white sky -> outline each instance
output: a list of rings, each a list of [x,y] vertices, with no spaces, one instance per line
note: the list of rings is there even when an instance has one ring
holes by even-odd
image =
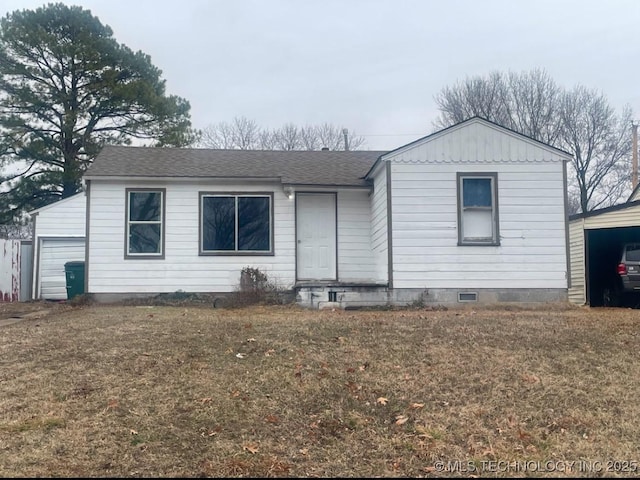
[[[474,75],[485,75],[495,70],[519,72],[536,68],[544,68],[560,85],[570,88],[579,84],[602,91],[618,110],[627,103],[640,115],[640,60],[637,30],[640,26],[640,0],[192,0],[190,0],[64,0],[66,4],[82,5],[113,29],[116,41],[151,55],[152,63],[162,70],[167,83],[167,93],[181,96],[190,101],[192,121],[197,128],[243,115],[264,127],[278,127],[287,122],[303,125],[329,122],[366,137],[366,149],[392,149],[432,132],[432,123],[439,115],[433,98],[442,88]],[[22,8],[34,9],[48,2],[28,0],[1,0],[0,15]]]

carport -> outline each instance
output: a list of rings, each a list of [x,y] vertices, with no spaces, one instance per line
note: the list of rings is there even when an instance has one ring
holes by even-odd
[[[616,289],[619,279],[616,270],[622,251],[623,245],[628,242],[640,242],[640,200],[571,216],[569,225],[570,251],[570,267],[569,300],[574,303],[589,305],[593,307],[607,305],[612,292]]]

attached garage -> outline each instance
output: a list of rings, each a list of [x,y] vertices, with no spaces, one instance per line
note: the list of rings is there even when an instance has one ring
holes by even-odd
[[[630,242],[640,242],[640,200],[572,216],[569,223],[570,253],[570,277],[569,298],[572,303],[585,304],[595,307],[607,305],[612,293],[616,289],[619,279],[616,269],[621,256],[623,245]]]
[[[67,300],[65,268],[65,263],[71,261],[85,261],[85,238],[40,238],[39,298],[50,300]]]
[[[33,299],[62,300],[67,299],[65,268],[65,263],[72,261],[85,261],[86,199],[85,193],[81,193],[29,213],[34,221]]]

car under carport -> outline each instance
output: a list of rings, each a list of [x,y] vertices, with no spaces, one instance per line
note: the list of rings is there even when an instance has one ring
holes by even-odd
[[[619,296],[620,279],[617,273],[617,268],[624,244],[631,242],[640,242],[640,200],[575,215],[569,216],[569,250],[570,264],[569,299],[573,303],[595,307],[600,306],[613,306]],[[635,299],[631,297],[631,306],[635,305]]]

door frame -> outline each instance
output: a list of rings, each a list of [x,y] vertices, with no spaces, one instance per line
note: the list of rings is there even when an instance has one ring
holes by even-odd
[[[338,260],[338,195],[336,191],[331,192],[317,191],[295,191],[294,217],[295,219],[294,225],[295,259],[295,282],[304,281],[313,282],[313,279],[304,279],[300,280],[298,274],[298,215],[299,211],[298,202],[299,195],[303,196],[306,195],[330,195],[334,197],[335,214],[335,278],[326,280],[317,280],[317,282],[337,281],[339,277]]]

